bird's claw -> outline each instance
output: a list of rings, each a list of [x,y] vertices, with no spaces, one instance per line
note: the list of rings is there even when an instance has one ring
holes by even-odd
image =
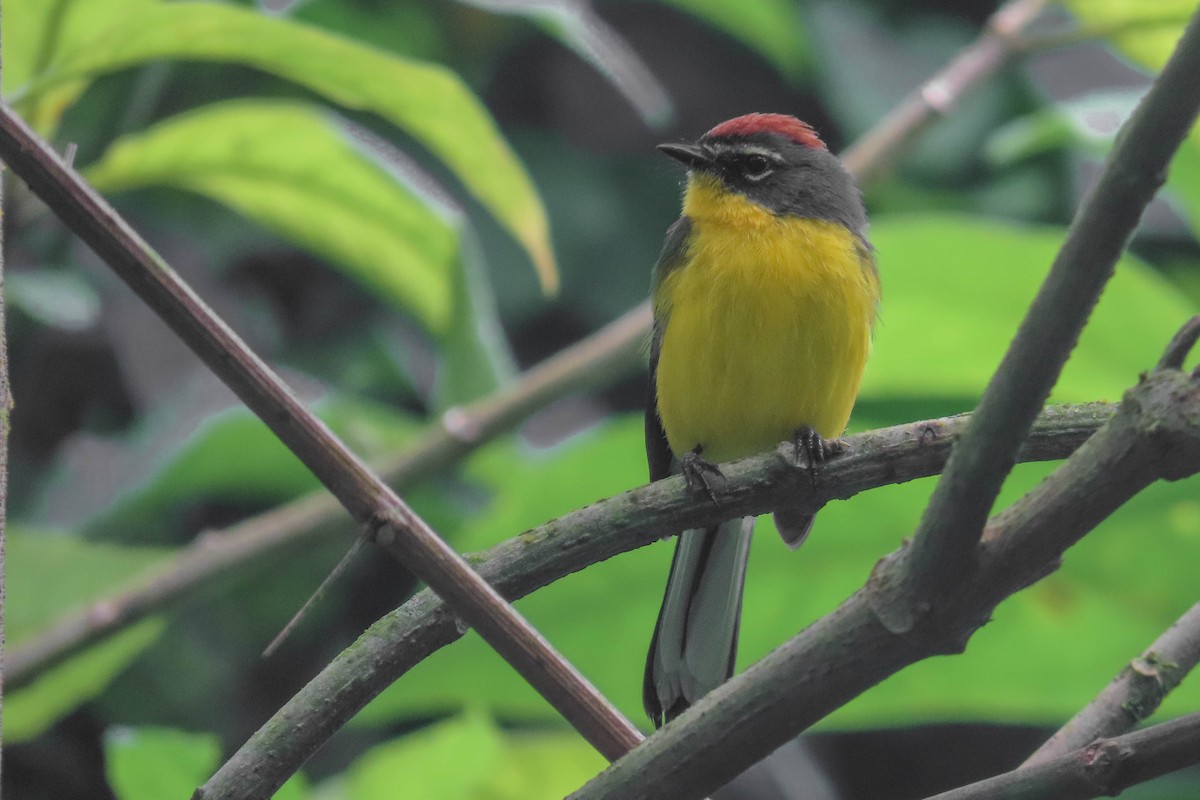
[[[809,472],[813,488],[816,489],[817,467],[828,459],[844,451],[847,446],[841,439],[823,439],[815,430],[806,426],[796,430],[793,435],[794,465],[800,468],[806,468]]]
[[[685,454],[680,461],[681,470],[689,491],[697,494],[702,492],[707,495],[714,505],[719,505],[713,490],[711,482],[712,476],[723,479],[724,477],[718,466],[706,460],[701,457],[702,447],[698,446]]]

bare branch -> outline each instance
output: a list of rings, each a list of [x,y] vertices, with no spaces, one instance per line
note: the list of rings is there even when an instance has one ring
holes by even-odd
[[[971,575],[980,533],[1005,477],[1010,473],[1018,447],[1050,391],[1139,220],[1143,210],[1163,182],[1170,159],[1190,129],[1200,105],[1200,14],[1193,17],[1168,63],[1121,132],[1095,189],[1077,214],[1046,279],[972,417],[972,422],[953,454],[924,513],[899,578],[884,584],[876,605],[886,611],[886,623],[901,632],[925,610],[954,592],[959,582]]]
[[[1139,491],[1157,479],[1175,480],[1200,471],[1200,377],[1166,369],[1151,373],[1127,393],[1116,414],[1045,481],[991,521],[975,553],[969,579],[961,584],[953,603],[939,603],[902,631],[881,619],[879,583],[891,580],[896,565],[904,563],[905,547],[880,561],[867,584],[835,610],[705,697],[571,797],[575,800],[650,800],[663,797],[685,800],[703,797],[818,720],[898,670],[927,657],[961,652],[970,636],[987,621],[998,602],[1056,570],[1063,552]]]
[[[1116,738],[1096,741],[1084,747],[1033,766],[1027,765],[1008,773],[931,797],[926,800],[1087,800],[1098,797],[1115,796],[1126,788],[1200,762],[1200,712]]]
[[[455,606],[457,613],[471,626],[604,755],[613,759],[641,741],[641,734],[388,487],[379,480],[326,426],[301,404],[281,379],[228,328],[96,191],[62,161],[7,105],[0,104],[0,156],[52,210],[122,278],[281,439],[359,522],[374,531],[376,540]]]
[[[1102,737],[1117,735],[1129,730],[1154,713],[1164,699],[1200,661],[1200,602],[1193,606],[1137,658],[1130,662],[1103,691],[1027,759],[1022,766],[1027,767],[1052,760]]]
[[[235,800],[268,796],[357,711],[421,660],[462,635],[449,608],[432,593],[425,590],[374,624],[259,729],[206,785],[215,795]],[[676,476],[588,506],[500,544],[474,560],[481,575],[513,600],[592,564],[659,539],[665,533],[714,521],[713,504],[688,492],[682,479]],[[726,479],[712,486],[721,514],[728,517],[762,513],[782,506],[814,511],[830,499],[843,499],[872,488],[935,474],[943,467],[954,438],[966,427],[967,417],[960,415],[877,430],[847,437],[847,451],[823,465],[814,488],[807,471],[796,468],[788,443],[782,452],[767,453],[721,467]],[[1039,419],[1021,454],[1022,461],[1062,458],[1074,451],[1113,414],[1115,406],[1100,403],[1048,409]]]

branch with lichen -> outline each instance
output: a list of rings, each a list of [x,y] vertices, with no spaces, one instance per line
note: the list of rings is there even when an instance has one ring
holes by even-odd
[[[672,477],[593,504],[506,541],[472,559],[481,575],[512,600],[598,562],[657,540],[667,532],[788,506],[813,513],[831,499],[846,499],[869,489],[937,474],[945,463],[952,443],[966,426],[966,414],[885,428],[848,437],[846,451],[823,466],[814,483],[807,470],[796,465],[791,446],[722,466],[723,480],[712,482],[713,502],[690,493],[681,477]],[[267,721],[205,786],[215,796],[242,799],[267,797],[362,707],[420,661],[462,636],[451,609],[427,589],[375,623]],[[1039,419],[1019,456],[1025,461],[1059,459],[1071,454],[1112,416],[1116,406],[1100,403],[1049,408]]]

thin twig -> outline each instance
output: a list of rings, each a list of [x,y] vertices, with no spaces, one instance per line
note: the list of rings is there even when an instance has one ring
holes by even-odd
[[[1075,217],[1045,281],[979,403],[969,428],[959,443],[933,493],[896,579],[882,582],[877,604],[885,624],[902,631],[970,576],[979,536],[1000,488],[1015,461],[1015,453],[1054,384],[1145,208],[1165,179],[1166,167],[1196,118],[1200,97],[1200,12],[1191,21],[1166,66],[1121,131],[1097,185]]]
[[[473,628],[606,757],[614,758],[640,742],[641,734],[444,541],[356,457],[327,427],[300,403],[279,377],[230,330],[80,175],[71,169],[6,105],[0,104],[0,155],[49,207],[121,277],[280,438],[362,525],[368,525],[379,541],[415,574],[453,604],[458,614]]]
[[[284,548],[299,548],[328,535],[332,529],[352,529],[341,505],[322,489],[220,530],[204,534],[171,559],[117,593],[66,616],[10,652],[5,677],[10,689],[26,684],[37,675],[90,644],[193,595],[219,575],[239,571],[277,555]],[[643,303],[591,336],[563,350],[524,373],[519,380],[474,403],[448,410],[401,452],[372,463],[373,469],[399,491],[452,464],[494,438],[512,429],[540,409],[572,393],[590,391],[632,371],[642,363],[641,351],[650,320],[649,306]]]
[[[918,618],[917,623],[901,633],[881,622],[874,601],[879,581],[888,579],[886,565],[902,560],[905,547],[882,560],[866,584],[836,609],[711,693],[583,787],[570,800],[695,800],[725,783],[789,739],[882,680],[913,663],[932,656],[959,653],[1002,600],[1053,572],[1067,549],[1144,487],[1159,479],[1177,480],[1200,470],[1200,378],[1172,370],[1154,371],[1128,392],[1115,415],[1042,483],[992,520],[976,552],[970,580],[960,587],[953,603],[940,604]]]
[[[1099,738],[1124,733],[1155,712],[1162,701],[1200,661],[1200,602],[1193,606],[1137,658],[1130,662],[1101,693],[1059,730],[1025,761],[1023,767],[1039,764],[1062,756]]]
[[[843,162],[861,183],[871,180],[884,171],[916,133],[936,119],[947,115],[963,95],[1004,66],[1013,55],[1019,52],[1022,37],[1048,4],[1048,0],[1008,0],[989,20],[981,37],[957,54],[954,59],[897,106],[880,122],[843,154]]]
[[[926,800],[1085,800],[1118,795],[1123,789],[1184,768],[1200,763],[1200,712],[1115,738],[1104,739],[1035,766],[1024,765],[1014,771],[931,797]]]
[[[315,677],[248,740],[206,785],[216,795],[235,800],[268,796],[355,713],[420,661],[462,635],[449,608],[427,589],[378,621]],[[501,543],[474,560],[482,576],[513,600],[609,557],[651,543],[666,533],[714,521],[712,504],[688,492],[682,478],[671,478],[598,502]],[[845,499],[871,488],[937,474],[945,463],[952,441],[966,427],[967,417],[959,416],[911,423],[847,437],[847,451],[823,466],[814,488],[807,471],[797,469],[790,454],[767,453],[721,467],[725,479],[712,487],[721,513],[730,517],[757,514],[785,506],[813,512],[830,499]],[[1039,419],[1021,453],[1022,460],[1058,459],[1071,454],[1113,415],[1116,406],[1100,403],[1050,408]]]

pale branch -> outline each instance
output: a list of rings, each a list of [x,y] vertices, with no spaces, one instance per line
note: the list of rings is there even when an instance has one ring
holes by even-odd
[[[1126,665],[1107,687],[1048,740],[1023,763],[1025,767],[1050,761],[1099,738],[1124,733],[1154,713],[1164,699],[1200,661],[1200,602],[1186,612],[1165,632],[1139,656]]]
[[[454,605],[456,612],[473,628],[606,757],[613,758],[627,751],[642,739],[640,731],[625,718],[446,543],[295,397],[288,386],[221,320],[103,198],[74,171],[5,104],[0,104],[0,156],[71,230],[105,261],[295,454],[363,526],[408,568]]]
[[[1009,0],[992,15],[979,38],[956,55],[954,59],[888,113],[886,117],[842,155],[843,162],[860,183],[871,180],[881,174],[918,132],[935,120],[948,115],[960,98],[973,88],[995,73],[1020,51],[1024,34],[1048,4],[1048,0]]]
[[[954,593],[960,580],[969,577],[983,525],[1026,433],[1049,394],[1145,208],[1163,182],[1170,159],[1187,134],[1200,106],[1200,15],[1195,14],[1170,59],[1121,131],[1097,184],[1076,215],[1046,279],[980,401],[967,431],[956,447],[922,517],[897,579],[883,583],[876,603],[887,610],[887,622],[902,631],[924,611]]]
[[[205,533],[177,555],[119,591],[61,619],[8,654],[6,677],[8,688],[16,688],[90,644],[197,593],[217,577],[277,557],[284,548],[302,548],[336,530],[351,527],[343,509],[327,491],[319,490],[218,531]],[[535,412],[570,394],[596,389],[642,365],[641,351],[650,318],[649,306],[642,304],[587,338],[527,370],[518,380],[475,402],[448,410],[402,451],[371,463],[374,470],[399,491],[427,476],[448,467],[497,436],[513,429]]]
[[[868,489],[936,474],[944,464],[954,438],[966,427],[965,415],[906,424],[847,437],[847,451],[822,466],[814,486],[807,471],[796,466],[790,446],[721,467],[725,479],[712,485],[716,505],[687,491],[682,478],[671,478],[598,502],[504,542],[471,559],[483,576],[512,600],[614,555],[645,545],[674,532],[725,517],[760,514],[783,506],[815,511],[830,499],[845,499]],[[425,657],[462,636],[450,608],[427,589],[374,624],[275,714],[232,757],[207,784],[214,795],[237,800],[267,797],[362,707]],[[1046,409],[1020,453],[1028,461],[1063,458],[1073,452],[1113,414],[1116,406],[1100,403]]]
[[[879,583],[894,580],[896,565],[904,563],[909,544],[880,561],[866,584],[835,610],[709,694],[571,796],[571,800],[650,800],[663,797],[685,800],[703,797],[814,723],[895,672],[924,658],[961,652],[972,633],[987,622],[996,604],[1056,570],[1063,552],[1144,487],[1158,479],[1178,480],[1200,470],[1200,374],[1189,376],[1177,370],[1156,370],[1127,392],[1116,414],[1040,485],[997,516],[988,525],[953,602],[938,603],[916,618],[915,624],[899,630],[878,605]]]
[[[1200,763],[1200,712],[1115,738],[1103,739],[1036,765],[1025,765],[1011,772],[933,796],[926,800],[1087,800],[1091,798],[1116,796],[1124,789],[1172,772]]]

